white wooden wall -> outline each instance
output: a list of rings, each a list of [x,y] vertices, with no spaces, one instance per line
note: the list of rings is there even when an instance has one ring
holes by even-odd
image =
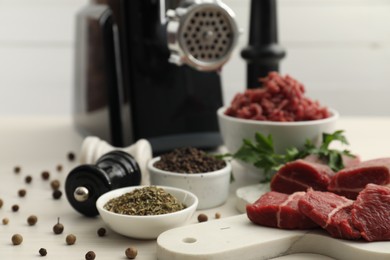
[[[74,34],[74,13],[87,1],[83,0],[0,0],[0,115],[33,115],[38,114],[63,115],[71,113],[73,52]]]
[[[287,57],[281,62],[281,72],[295,77],[306,85],[307,95],[337,109],[344,115],[390,115],[390,29],[390,0],[278,0],[279,32],[279,41],[287,50]],[[69,115],[72,111],[73,58],[74,32],[74,15],[88,0],[0,0],[0,115]],[[250,0],[224,0],[236,13],[239,25],[243,32],[239,41],[239,45],[230,62],[223,68],[224,97],[227,104],[236,93],[245,89],[245,63],[240,57],[240,49],[247,44],[247,36]]]

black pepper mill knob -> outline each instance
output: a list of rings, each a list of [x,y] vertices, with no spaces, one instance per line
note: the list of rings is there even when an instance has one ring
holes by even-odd
[[[277,19],[276,0],[252,0],[251,3],[249,41],[249,45],[241,51],[241,55],[247,62],[247,88],[254,88],[259,87],[259,78],[266,77],[270,71],[279,71],[279,63],[281,59],[285,57],[286,53],[284,49],[278,44],[277,33]]]
[[[95,165],[89,164],[80,165],[72,170],[68,175],[65,184],[65,189],[67,198],[70,203],[76,210],[84,215],[91,217],[95,216],[99,214],[95,204],[98,198],[103,194],[111,190],[124,187],[139,185],[141,181],[141,171],[138,164],[131,155],[122,151],[116,150],[106,154],[99,158]]]

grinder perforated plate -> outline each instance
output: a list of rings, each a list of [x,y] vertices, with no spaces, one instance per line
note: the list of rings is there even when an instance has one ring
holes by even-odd
[[[176,10],[176,16],[174,20],[177,24],[176,30],[171,31],[171,39],[174,39],[170,47],[174,55],[179,55],[174,60],[187,64],[200,70],[218,70],[230,57],[231,53],[235,47],[238,35],[237,25],[234,19],[234,15],[228,7],[217,1],[216,4],[205,3],[199,4],[194,4],[186,8],[180,8],[180,12]]]
[[[184,22],[181,28],[181,32],[182,36],[180,42],[184,51],[197,60],[204,62],[213,62],[222,58],[229,54],[234,42],[233,31],[232,25],[228,18],[226,13],[221,8],[214,6],[207,6],[207,7],[192,11]]]

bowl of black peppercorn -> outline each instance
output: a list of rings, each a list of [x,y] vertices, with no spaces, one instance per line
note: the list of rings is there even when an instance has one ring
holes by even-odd
[[[175,187],[190,191],[196,195],[199,199],[198,210],[213,208],[221,205],[226,202],[229,194],[229,188],[232,168],[229,162],[218,158],[199,149],[191,147],[182,147],[161,155],[150,160],[148,164],[148,168],[150,176],[150,181],[152,185],[159,185]]]

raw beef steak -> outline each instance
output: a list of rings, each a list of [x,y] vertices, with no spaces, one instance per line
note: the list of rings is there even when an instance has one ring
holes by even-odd
[[[364,190],[360,192],[354,204],[352,211],[352,221],[355,227],[361,232],[361,236],[368,241],[384,241],[390,240],[390,188],[374,184],[368,184]]]
[[[363,190],[368,183],[372,183],[380,185],[386,185],[390,183],[390,158],[381,158],[379,159],[365,161],[355,166],[344,169],[336,173],[336,174],[332,179],[328,187],[328,190],[351,199],[355,199],[360,191]]]
[[[353,157],[345,155],[342,155],[342,157],[344,168],[349,168],[357,165],[361,163],[361,160],[359,156],[357,155],[356,155]]]
[[[248,218],[254,223],[260,225],[271,227],[276,227],[284,229],[306,229],[319,226],[299,212],[297,203],[299,199],[305,195],[305,192],[299,192],[289,195],[272,191],[262,195],[256,202],[247,205],[246,210]]]
[[[301,212],[330,233],[332,237],[347,239],[360,239],[360,232],[356,229],[354,227],[351,220],[351,212],[354,201],[330,192],[326,192],[316,191],[309,189],[306,194],[299,200],[298,207]]]
[[[358,155],[350,156],[342,154],[342,159],[344,167],[344,168],[348,168],[356,165],[362,162],[359,156]],[[303,159],[306,161],[318,163],[322,164],[327,165],[328,162],[324,159],[320,158],[318,155],[312,154],[307,156]]]
[[[291,194],[297,191],[305,191],[310,187],[314,189],[314,190],[327,191],[327,188],[331,180],[331,177],[335,174],[330,167],[321,163],[312,162],[306,160],[300,159],[285,164],[274,176],[271,181],[270,186],[272,191],[275,191],[288,194]]]

